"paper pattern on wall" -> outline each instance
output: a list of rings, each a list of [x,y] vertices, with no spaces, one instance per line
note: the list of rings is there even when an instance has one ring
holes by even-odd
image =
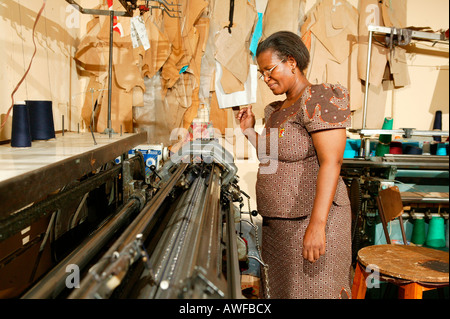
[[[302,38],[310,52],[310,64],[306,72],[306,75],[309,81],[314,84],[323,83],[338,83],[349,89],[350,95],[350,106],[352,110],[358,109],[362,106],[363,92],[361,82],[357,75],[357,55],[358,51],[357,34],[358,11],[346,2],[342,1],[335,2],[336,7],[333,7],[333,1],[324,1],[319,5],[312,9],[301,28]],[[317,32],[321,37],[326,39],[326,41],[321,41],[313,30],[317,30],[321,28],[320,26],[328,28],[329,33],[335,33],[335,37],[329,38],[326,37],[327,30]],[[343,47],[341,51],[336,50],[339,46]],[[329,23],[325,23],[323,19],[329,19]],[[329,13],[325,13],[328,9]]]
[[[396,87],[401,87],[406,86],[410,84],[410,80],[407,61],[406,54],[406,50],[401,47],[395,47],[392,53],[388,57],[389,64],[390,66],[390,70],[393,76],[393,82]]]
[[[367,64],[368,44],[368,25],[372,24],[373,25],[383,26],[381,10],[378,0],[360,0],[360,7],[359,30],[358,66],[358,75],[361,80],[365,81],[366,79]],[[371,85],[379,86],[383,79],[387,62],[387,55],[389,50],[383,46],[379,45],[376,41],[372,41],[371,63],[370,68],[369,81]]]
[[[150,39],[150,49],[140,53],[143,57],[143,67],[142,65],[143,76],[146,76],[150,78],[154,76],[157,72],[164,64],[167,60],[170,54],[171,50],[171,45],[166,35],[162,32],[158,26],[154,21],[153,17],[146,13],[144,16],[144,21],[146,21],[146,29]],[[139,48],[136,50],[135,48],[134,52],[140,52]]]
[[[195,0],[187,2],[173,0],[182,4],[182,19],[164,17],[163,11],[157,10],[140,14],[138,9],[134,13],[134,17],[118,20],[122,26],[123,33],[114,32],[113,56],[111,114],[113,130],[117,132],[121,129],[125,132],[133,132],[133,103],[135,102],[144,109],[145,103],[143,98],[146,88],[143,81],[147,77],[153,77],[161,70],[159,78],[162,97],[166,98],[164,102],[166,119],[165,130],[156,128],[156,134],[152,135],[160,138],[167,133],[168,128],[182,128],[185,112],[190,117],[192,113],[191,106],[198,109],[198,94],[200,74],[200,64],[204,49],[204,43],[201,39],[207,36],[208,26],[208,20],[203,20],[201,24],[197,25],[204,10],[209,2],[205,0]],[[103,90],[107,89],[108,74],[107,69],[109,54],[109,16],[98,16],[88,23],[87,34],[82,40],[75,57],[81,68],[90,73],[92,77],[90,85],[95,84]],[[94,103],[97,107],[98,117],[96,127],[98,131],[102,131],[107,125],[107,116],[108,96],[107,91],[102,91],[96,94]],[[139,46],[133,45],[131,34],[133,21],[144,22],[133,27],[146,27],[140,31],[148,37],[148,43],[141,41]],[[92,95],[86,94],[83,116],[84,121],[88,126],[92,113]],[[113,6],[115,10],[120,9],[121,4],[116,1]],[[106,9],[103,4],[99,9]],[[184,73],[179,71],[184,67]],[[136,127],[140,124],[135,122]]]
[[[86,127],[91,126],[92,112],[92,104],[96,105],[94,126],[96,131],[103,132],[108,126],[107,120],[108,116],[108,84],[109,42],[109,29],[110,21],[109,16],[99,16],[93,18],[88,24],[87,33],[82,39],[75,55],[75,59],[82,70],[91,76],[85,91],[85,100],[81,115]],[[112,129],[116,132],[133,132],[132,118],[133,90],[137,86],[145,89],[142,75],[139,68],[137,56],[133,55],[130,33],[130,18],[120,20],[116,25],[122,27],[113,32],[113,59],[111,103],[111,111]],[[121,3],[114,3],[114,9],[118,11],[121,7]],[[104,10],[105,6],[98,7]]]
[[[317,38],[327,49],[338,63],[341,63],[349,57],[352,47],[352,43],[356,43],[358,32],[358,11],[346,1],[342,0],[323,0],[315,9],[315,15],[316,23],[311,26],[311,30]]]
[[[302,17],[300,17],[301,7],[304,4],[305,0],[283,0],[281,5],[281,1],[277,0],[268,0],[267,7],[263,19],[263,30],[262,39],[266,38],[275,32],[284,30],[293,32],[298,34],[299,28],[299,23]]]
[[[134,18],[119,19],[123,32],[114,32],[111,113],[113,130],[127,132],[147,130],[150,142],[172,144],[184,137],[176,135],[191,124],[200,108],[208,107],[211,122],[215,123],[216,128],[223,133],[228,124],[226,112],[219,104],[219,94],[214,77],[218,58],[222,67],[222,77],[218,79],[226,93],[239,99],[230,105],[244,105],[257,102],[260,92],[257,87],[256,66],[249,67],[252,61],[249,46],[255,25],[258,20],[256,5],[265,7],[266,0],[235,0],[234,22],[231,28],[231,36],[227,29],[222,29],[229,23],[228,18],[229,2],[219,1],[193,0],[189,2],[174,0],[175,3],[180,3],[181,19],[169,18],[161,11],[146,12],[139,16],[139,10],[135,11]],[[88,86],[95,87],[95,95],[86,93],[82,114],[84,121],[88,127],[92,114],[92,97],[96,106],[96,130],[101,131],[107,129],[109,36],[109,16],[98,16],[88,22],[87,33],[81,42],[75,56],[80,69],[91,77]],[[148,43],[139,42],[133,46],[132,27],[134,19],[144,22]],[[151,96],[155,99],[149,108],[148,84],[150,80],[153,85],[157,82],[158,94],[152,89]],[[245,100],[238,97],[243,93],[249,96]],[[209,46],[209,57],[205,59],[205,52]],[[152,117],[147,112],[158,113]],[[106,9],[105,5],[100,5],[99,9]],[[216,8],[226,8],[224,12]],[[147,125],[153,126],[150,130]]]
[[[387,27],[406,28],[406,15],[407,11],[406,4],[406,0],[394,0],[396,1],[388,0],[382,0],[381,8],[384,25]]]
[[[227,108],[229,107],[247,105],[256,102],[257,84],[257,66],[253,64],[250,65],[250,67],[247,80],[244,85],[244,90],[228,94],[225,93],[221,86],[220,81],[222,74],[222,69],[221,65],[218,61],[216,64],[215,89],[217,96],[218,103],[220,108]]]
[[[171,44],[172,48],[171,52],[167,60],[162,67],[163,91],[163,96],[166,90],[172,87],[177,81],[180,75],[180,70],[187,65],[189,66],[192,58],[195,53],[195,48],[197,47],[199,39],[199,35],[194,25],[200,17],[202,13],[208,5],[208,1],[203,0],[188,1],[190,2],[180,1],[172,1],[172,2],[181,4],[182,18],[180,19],[168,18],[163,20],[163,29]]]
[[[230,34],[228,28],[224,28],[226,25],[219,26],[218,32],[215,35],[215,47],[216,45],[215,59],[230,72],[242,83],[246,82],[248,75],[248,67],[251,61],[250,51],[249,48],[253,27],[257,21],[257,15],[256,8],[246,0],[237,0],[235,3],[233,23]]]

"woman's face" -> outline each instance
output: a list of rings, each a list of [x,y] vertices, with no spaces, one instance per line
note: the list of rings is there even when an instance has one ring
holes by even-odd
[[[266,72],[272,69],[269,76],[264,75],[263,79],[264,81],[276,96],[287,92],[291,85],[292,77],[292,68],[288,65],[287,61],[280,60],[276,53],[271,50],[267,50],[260,53],[257,58],[257,62],[259,67],[260,72]]]

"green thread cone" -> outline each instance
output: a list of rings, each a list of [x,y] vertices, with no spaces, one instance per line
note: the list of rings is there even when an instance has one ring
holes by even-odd
[[[444,218],[440,217],[432,217],[429,223],[428,232],[426,241],[426,245],[430,247],[436,248],[440,248],[445,247],[446,243],[445,242],[445,235]]]
[[[389,153],[390,147],[390,143],[392,139],[392,135],[390,134],[380,134],[379,138],[379,142],[377,145],[375,153],[376,156],[383,156],[388,153]],[[388,117],[384,119],[384,122],[382,128],[384,130],[392,130],[393,126],[393,119]]]
[[[425,243],[426,239],[425,220],[422,218],[418,219],[415,219],[414,222],[412,236],[410,241],[416,245],[421,246]]]

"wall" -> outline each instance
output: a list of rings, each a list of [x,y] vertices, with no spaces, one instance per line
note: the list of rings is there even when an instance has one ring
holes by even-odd
[[[62,127],[62,117],[64,114],[65,128],[75,130],[80,110],[77,106],[80,87],[73,56],[79,40],[79,33],[78,22],[73,20],[69,13],[73,12],[65,1],[55,0],[47,0],[44,10],[36,26],[35,33],[36,53],[28,74],[14,95],[14,101],[35,100],[52,100],[55,129],[59,131]],[[4,0],[0,2],[0,41],[2,49],[0,53],[0,64],[2,68],[0,75],[0,114],[2,114],[2,122],[11,104],[11,95],[27,69],[34,51],[33,38],[33,26],[37,15],[44,1]],[[0,140],[9,139],[11,128],[11,116],[9,116],[7,123],[1,132]]]
[[[64,1],[54,0],[47,0],[46,5],[36,29],[36,43],[37,51],[29,73],[14,96],[15,101],[30,99],[48,99],[53,100],[56,129],[61,129],[61,116],[64,115],[66,123],[65,127],[76,130],[80,115],[85,78],[77,74],[73,56],[80,38],[84,31],[88,17],[79,14]],[[431,43],[420,43],[417,50],[408,50],[407,61],[411,84],[407,87],[388,90],[386,105],[369,105],[368,116],[368,127],[376,126],[384,116],[394,116],[394,128],[411,127],[423,130],[431,129],[435,111],[443,110],[443,127],[449,129],[448,110],[449,100],[448,89],[448,45],[438,48],[430,48]],[[11,105],[11,94],[27,68],[34,49],[32,38],[32,26],[43,1],[5,0],[0,3],[0,41],[2,45],[0,60],[3,69],[0,75],[0,114],[4,115]],[[419,0],[407,0],[407,24],[411,26],[429,26],[432,30],[447,29],[449,18],[449,1],[431,0],[425,3]],[[354,117],[354,128],[362,126],[362,111],[357,111]],[[95,5],[99,1],[93,0],[80,0],[80,4],[87,7]],[[2,131],[0,139],[9,138],[10,131],[7,127]],[[305,8],[307,12],[317,1],[307,0]],[[358,0],[349,0],[353,6],[358,7]]]
[[[431,130],[436,110],[441,110],[443,114],[443,130],[449,130],[449,63],[448,44],[442,45],[437,45],[433,48],[430,42],[420,41],[415,48],[410,46],[407,50],[407,64],[411,83],[407,87],[392,89],[388,89],[386,105],[370,105],[368,111],[367,128],[380,128],[371,126],[370,117],[379,119],[385,116],[394,117],[394,128],[415,128],[419,130]],[[407,0],[407,26],[428,27],[436,31],[442,29],[447,30],[449,26],[449,1],[433,0],[425,2],[418,0]],[[361,127],[362,119],[361,112],[357,112],[354,121],[355,128]]]
[[[398,127],[415,127],[426,130],[432,129],[434,115],[436,110],[442,110],[443,114],[443,130],[449,130],[449,63],[448,44],[440,47],[442,50],[430,50],[430,43],[426,43],[416,52],[412,50],[408,56],[408,63],[411,79],[411,84],[410,86],[394,92],[394,98],[392,102],[394,111],[393,115],[394,119],[398,118],[396,125]],[[428,26],[434,30],[444,29],[446,31],[449,27],[449,2],[442,0],[433,0],[425,2],[418,0],[408,0],[407,15],[407,24],[411,26]]]

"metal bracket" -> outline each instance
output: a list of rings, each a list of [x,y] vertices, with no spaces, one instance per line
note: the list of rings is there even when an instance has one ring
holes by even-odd
[[[102,260],[88,270],[93,276],[97,283],[93,290],[88,293],[88,296],[97,299],[109,298],[115,289],[120,284],[133,263],[140,259],[144,264],[145,268],[149,271],[149,279],[154,282],[154,273],[149,260],[149,256],[143,244],[143,234],[138,234],[134,240],[120,251],[116,251],[106,260]],[[100,274],[96,269],[102,267],[104,263],[107,263],[106,267]]]
[[[164,0],[155,0],[151,2],[158,2],[159,4],[158,6],[154,6],[152,5],[148,6],[148,2],[150,1],[146,1],[147,3],[147,8],[149,8],[151,10],[151,14],[153,9],[159,9],[166,13],[169,17],[174,18],[181,18],[181,15],[178,15],[176,14],[179,13],[181,14],[181,11],[170,7],[173,6],[181,6],[181,4],[173,3],[169,3]],[[174,14],[171,13],[176,13]]]
[[[133,15],[133,11],[137,8],[136,5],[137,0],[119,0],[125,10],[125,11],[100,10],[98,9],[87,9],[80,6],[76,1],[72,0],[66,0],[66,2],[67,2],[73,6],[80,12],[83,14],[102,15],[104,15],[109,16],[112,11],[114,16],[123,16],[132,17]]]

